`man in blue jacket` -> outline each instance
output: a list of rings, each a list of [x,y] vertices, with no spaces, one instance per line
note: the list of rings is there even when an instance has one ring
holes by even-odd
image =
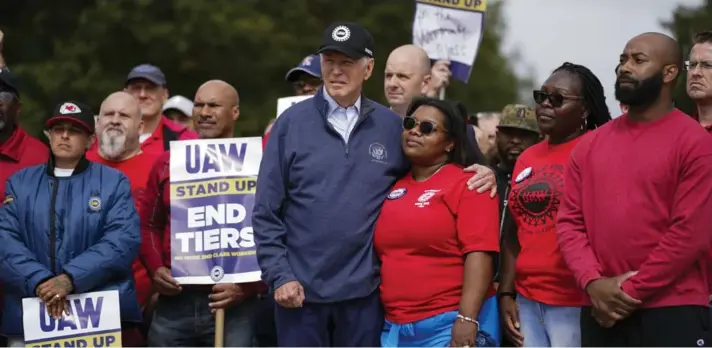
[[[25,168],[12,175],[6,183],[6,192],[0,212],[0,278],[7,288],[0,334],[9,338],[9,346],[24,347],[22,298],[38,297],[46,303],[52,316],[59,317],[65,311],[66,295],[105,290],[119,290],[123,331],[134,330],[141,317],[135,289],[131,266],[138,253],[140,242],[139,221],[131,195],[129,181],[121,172],[100,164],[89,162],[85,157],[85,151],[94,143],[94,115],[87,106],[73,102],[66,102],[57,106],[45,124],[49,139],[51,154],[48,163]]]
[[[261,163],[252,220],[257,246],[257,257],[263,273],[263,278],[274,291],[279,346],[380,346],[380,335],[383,325],[383,314],[377,289],[380,281],[378,261],[373,250],[373,228],[382,204],[392,185],[408,171],[408,164],[402,153],[400,137],[402,130],[400,117],[392,111],[362,95],[362,84],[371,76],[374,66],[372,37],[363,27],[353,23],[335,23],[324,32],[323,44],[319,50],[324,85],[314,97],[294,105],[280,116],[275,123]],[[493,171],[483,167],[486,188],[495,188]]]

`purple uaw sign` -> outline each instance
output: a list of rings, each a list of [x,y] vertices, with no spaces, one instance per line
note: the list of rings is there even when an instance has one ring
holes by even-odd
[[[173,141],[170,145],[171,229],[171,241],[172,275],[182,284],[244,283],[258,281],[261,274],[256,257],[256,251],[251,218],[254,202],[254,196],[262,151],[261,137],[206,140]]]

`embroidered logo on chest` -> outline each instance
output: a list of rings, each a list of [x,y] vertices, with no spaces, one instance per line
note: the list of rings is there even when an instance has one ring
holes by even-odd
[[[372,161],[382,163],[386,163],[387,157],[387,152],[384,145],[383,145],[379,143],[372,143],[369,147],[369,153],[372,159]]]
[[[429,205],[430,205],[430,200],[441,190],[427,190],[420,196],[419,196],[415,205],[416,206],[420,208],[423,208]]]

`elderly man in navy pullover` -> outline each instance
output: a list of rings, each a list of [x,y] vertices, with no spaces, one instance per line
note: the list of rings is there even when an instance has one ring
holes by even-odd
[[[393,183],[407,172],[409,165],[403,155],[400,142],[401,120],[397,114],[362,95],[362,85],[371,75],[374,65],[372,36],[360,25],[345,22],[333,24],[325,31],[320,53],[324,85],[313,98],[300,102],[283,113],[273,126],[260,169],[253,218],[258,259],[265,280],[274,292],[275,300],[278,304],[275,316],[279,346],[380,346],[383,315],[377,290],[379,283],[379,264],[373,249],[373,230],[381,205]],[[493,171],[485,167],[475,166],[467,170],[479,172],[471,181],[470,188],[479,187],[479,191],[496,188]]]

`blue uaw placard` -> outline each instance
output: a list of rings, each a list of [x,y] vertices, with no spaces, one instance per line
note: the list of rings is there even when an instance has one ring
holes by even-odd
[[[171,258],[172,275],[182,284],[238,283],[259,281],[261,274],[256,257],[256,250],[251,217],[253,209],[257,176],[262,155],[262,141],[260,137],[223,139],[175,141],[170,144]]]

